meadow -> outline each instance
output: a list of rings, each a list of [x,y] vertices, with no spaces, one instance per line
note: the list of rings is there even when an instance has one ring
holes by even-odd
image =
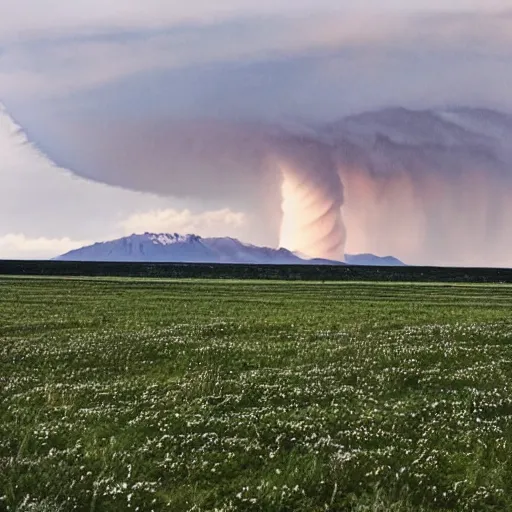
[[[0,510],[12,512],[110,511],[296,511],[512,511],[512,287],[504,285],[332,282],[43,278],[0,277]]]

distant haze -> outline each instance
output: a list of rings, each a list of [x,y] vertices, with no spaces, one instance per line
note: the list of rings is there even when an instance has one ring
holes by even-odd
[[[13,5],[0,0],[0,98],[6,109],[0,116],[0,257],[34,256],[54,245],[68,249],[88,241],[112,238],[134,231],[194,232],[208,236],[232,235],[249,242],[289,248],[314,257],[341,259],[345,252],[396,256],[409,264],[512,265],[512,208],[508,206],[512,172],[512,99],[508,85],[512,80],[512,2],[504,1],[413,2],[367,0],[363,2],[324,1],[191,1],[178,7],[156,1],[78,2],[22,0]]]

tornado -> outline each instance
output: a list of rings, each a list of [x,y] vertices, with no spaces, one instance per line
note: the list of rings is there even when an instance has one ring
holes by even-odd
[[[343,203],[343,187],[329,148],[313,139],[297,138],[281,146],[275,165],[281,180],[281,203],[282,217],[280,229],[280,246],[309,257],[340,261],[344,260],[345,231],[341,210]]]

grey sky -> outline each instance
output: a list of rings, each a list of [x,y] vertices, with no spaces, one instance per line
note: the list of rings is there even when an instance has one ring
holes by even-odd
[[[123,111],[167,110],[169,114],[190,117],[198,114],[247,115],[269,111],[277,115],[325,117],[327,111],[336,116],[348,111],[400,102],[427,104],[434,102],[495,102],[511,105],[506,82],[510,83],[512,47],[512,11],[492,11],[486,2],[486,9],[446,12],[429,9],[406,12],[367,13],[345,12],[326,13],[322,11],[302,16],[239,17],[198,23],[190,22],[153,28],[147,24],[128,29],[112,28],[101,33],[64,35],[54,28],[40,31],[38,37],[20,32],[17,38],[4,43],[0,57],[0,96],[8,104],[55,101],[54,107],[65,106],[66,99],[73,108],[111,108]]]
[[[73,33],[78,30],[93,31],[106,30],[115,28],[124,29],[147,27],[151,28],[168,26],[185,22],[218,20],[233,17],[261,15],[293,15],[315,11],[335,11],[342,12],[353,11],[377,13],[386,12],[435,11],[441,12],[456,11],[480,11],[505,10],[511,7],[510,0],[449,0],[360,0],[356,2],[349,0],[282,0],[278,2],[271,0],[190,0],[186,2],[179,0],[90,0],[19,0],[15,3],[8,0],[0,0],[0,39],[16,39],[21,40],[28,36],[46,33]]]

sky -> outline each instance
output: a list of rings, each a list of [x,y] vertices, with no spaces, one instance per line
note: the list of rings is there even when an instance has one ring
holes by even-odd
[[[219,145],[246,146],[241,133],[255,141],[259,124],[289,126],[296,132],[306,125],[335,121],[343,116],[395,105],[418,109],[464,104],[512,111],[512,0],[362,0],[357,2],[341,0],[188,0],[73,0],[0,0],[0,102],[5,108],[0,127],[0,257],[47,257],[87,242],[122,236],[133,231],[191,231],[206,235],[230,235],[255,243],[277,245],[279,232],[265,220],[275,212],[261,212],[258,207],[269,183],[257,183],[242,170],[233,181],[230,166],[253,165],[258,158],[244,148],[244,156],[218,153]],[[129,139],[142,159],[138,168],[128,175],[117,155],[123,152]],[[178,149],[192,139],[202,159],[184,159]],[[168,137],[159,145],[179,148],[158,159],[157,138]],[[12,120],[27,134],[29,144]],[[242,191],[259,189],[250,197]],[[243,123],[243,131],[232,128]]]

